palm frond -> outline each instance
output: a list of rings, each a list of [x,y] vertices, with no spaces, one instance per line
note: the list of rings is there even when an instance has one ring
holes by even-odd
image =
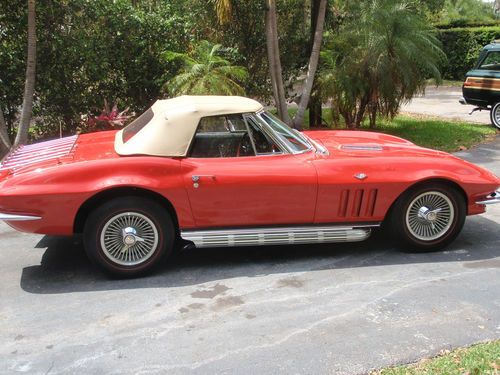
[[[190,54],[185,54],[170,52],[166,53],[166,58],[179,59],[184,63],[178,74],[167,83],[168,91],[175,95],[187,94],[198,95],[240,95],[244,94],[244,90],[240,84],[248,78],[248,72],[245,67],[234,65],[228,60],[219,55],[225,47],[219,44],[213,44],[205,40],[201,40],[195,47]]]

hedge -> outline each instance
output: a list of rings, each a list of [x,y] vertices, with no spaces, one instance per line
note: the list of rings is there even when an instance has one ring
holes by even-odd
[[[478,20],[458,19],[453,20],[445,22],[441,22],[433,23],[433,26],[439,29],[465,28],[481,27],[486,26],[500,26],[500,22],[498,19],[486,20]]]
[[[442,69],[442,74],[444,79],[457,80],[463,80],[467,71],[473,67],[483,47],[496,39],[500,39],[500,26],[489,26],[485,27],[478,27],[458,28],[444,29],[438,30],[438,36],[442,43],[443,49],[448,59],[447,63],[445,63]]]

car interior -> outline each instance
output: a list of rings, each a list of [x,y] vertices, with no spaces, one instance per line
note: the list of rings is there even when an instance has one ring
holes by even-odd
[[[224,116],[203,117],[200,121],[191,148],[190,156],[198,158],[239,157],[281,153],[280,149],[276,144],[268,135],[264,133],[251,117],[240,115],[228,115]]]

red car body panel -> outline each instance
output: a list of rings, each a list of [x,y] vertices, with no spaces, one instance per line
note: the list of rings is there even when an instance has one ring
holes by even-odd
[[[304,133],[328,149],[329,155],[311,151],[306,153],[234,158],[182,158],[143,156],[118,156],[113,147],[115,131],[80,135],[68,154],[31,163],[18,170],[0,169],[0,212],[40,216],[40,220],[8,222],[14,228],[23,231],[47,234],[69,235],[74,233],[77,214],[84,203],[98,194],[116,188],[136,188],[150,191],[166,198],[175,209],[180,229],[281,225],[298,224],[381,222],[396,199],[412,185],[420,181],[432,179],[445,179],[460,186],[467,198],[469,215],[485,212],[484,206],[473,203],[498,188],[500,180],[490,172],[448,154],[418,147],[407,141],[392,136],[368,132],[340,131],[312,131]],[[199,176],[198,187],[194,187],[193,176]],[[367,175],[364,179],[355,178],[360,174]]]
[[[265,225],[312,223],[314,219],[317,193],[317,173],[311,161],[311,155],[274,155],[272,156],[260,156],[225,158],[187,158],[181,161],[185,185],[189,198],[196,226],[202,227],[260,226]],[[199,187],[194,189],[192,175],[200,176]]]

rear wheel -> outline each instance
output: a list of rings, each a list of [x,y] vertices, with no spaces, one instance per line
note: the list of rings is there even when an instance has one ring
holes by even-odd
[[[86,252],[92,261],[107,272],[116,276],[138,276],[149,271],[160,262],[160,260],[172,252],[175,234],[173,223],[169,215],[161,206],[150,200],[139,197],[125,197],[112,200],[95,209],[89,216],[84,227],[84,243]]]
[[[457,237],[463,226],[466,214],[466,206],[463,196],[454,188],[440,183],[434,183],[414,188],[403,194],[394,205],[391,217],[391,226],[394,234],[403,250],[414,251],[435,251],[445,247]]]
[[[497,102],[499,103],[494,104],[490,112],[490,118],[492,125],[494,125],[496,128],[500,129],[500,102]]]

